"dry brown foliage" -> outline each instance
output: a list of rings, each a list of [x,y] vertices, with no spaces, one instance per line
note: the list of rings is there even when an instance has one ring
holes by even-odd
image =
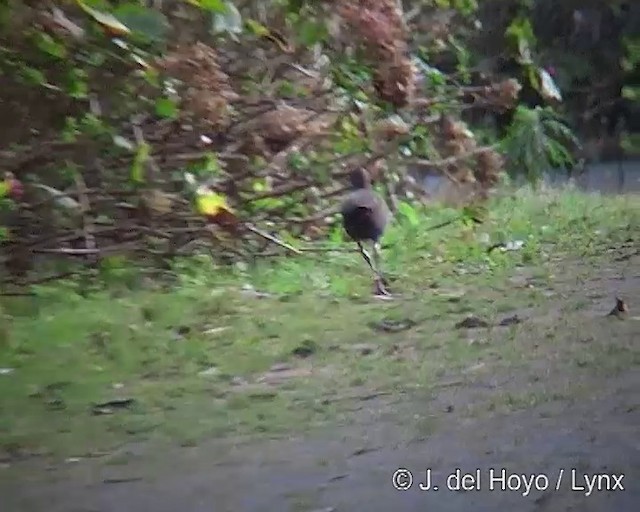
[[[155,63],[163,76],[173,78],[181,107],[179,119],[166,120],[148,113],[123,121],[118,133],[133,145],[131,152],[104,151],[99,142],[85,137],[73,142],[62,143],[45,133],[23,150],[1,150],[3,171],[9,171],[25,182],[25,193],[15,210],[1,221],[10,231],[10,241],[3,246],[3,267],[14,279],[26,276],[32,269],[55,268],[61,258],[93,264],[106,257],[123,254],[163,265],[175,256],[192,253],[196,248],[207,247],[217,258],[226,259],[273,253],[273,241],[241,228],[245,223],[267,226],[272,233],[288,233],[307,242],[325,236],[327,226],[333,223],[348,170],[357,164],[367,167],[375,179],[389,189],[390,197],[410,188],[415,195],[419,189],[402,185],[412,179],[401,169],[397,187],[388,179],[386,160],[397,153],[398,143],[411,134],[413,124],[424,124],[432,132],[439,158],[422,164],[438,169],[471,194],[496,182],[502,159],[493,149],[480,147],[465,124],[451,116],[436,119],[414,106],[417,73],[409,57],[406,29],[394,0],[365,0],[358,2],[339,0],[338,13],[356,42],[363,44],[376,68],[373,86],[379,97],[406,111],[404,117],[365,119],[369,114],[341,101],[326,74],[314,69],[312,59],[302,50],[284,54],[277,45],[253,40],[214,48],[202,42],[183,42]],[[194,212],[181,177],[187,167],[204,160],[215,154],[220,168],[207,179],[209,189],[225,195],[240,217],[232,236],[220,226],[208,226],[205,220]],[[516,83],[509,81],[459,92],[461,96],[472,92],[486,102],[504,106],[515,100],[519,89]],[[342,125],[346,119],[356,131],[355,137],[368,141],[372,152],[335,153],[333,149],[343,136]],[[151,153],[144,163],[144,182],[132,188],[129,174],[136,149],[147,144]],[[298,170],[292,160],[322,156],[310,170]],[[283,95],[277,89],[282,82],[295,83],[302,93],[297,96]],[[57,170],[72,162],[76,176],[71,183],[61,178]],[[253,76],[258,88],[246,91],[246,76]],[[40,184],[59,190],[63,199],[46,192]],[[37,115],[38,105],[27,104],[28,116]],[[28,175],[36,175],[39,183],[30,183]]]

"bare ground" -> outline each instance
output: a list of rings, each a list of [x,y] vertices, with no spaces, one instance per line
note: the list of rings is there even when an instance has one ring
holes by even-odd
[[[436,388],[417,396],[365,397],[354,401],[352,415],[342,424],[298,438],[265,441],[243,440],[210,441],[195,447],[163,447],[150,443],[131,445],[105,457],[44,467],[38,460],[21,462],[0,473],[1,511],[98,512],[132,512],[147,508],[156,512],[265,511],[425,511],[493,511],[500,507],[521,511],[635,511],[640,500],[640,325],[634,305],[640,295],[640,259],[637,255],[596,270],[571,263],[551,290],[549,303],[539,310],[521,312],[524,322],[514,334],[514,343],[532,355],[523,364],[505,360],[497,354],[442,379]],[[520,478],[509,480],[514,490],[491,489],[491,468],[498,473],[504,468],[509,474],[542,475],[528,493]],[[447,476],[458,468],[471,473],[480,470],[479,490],[457,491],[447,489]],[[392,476],[397,468],[411,469],[415,480],[412,489],[400,492],[392,486]],[[626,298],[632,310],[625,320],[606,316],[616,295]],[[440,490],[427,492],[418,489],[427,468],[432,468],[432,481]],[[584,476],[608,475],[599,479],[600,488],[588,493]]]

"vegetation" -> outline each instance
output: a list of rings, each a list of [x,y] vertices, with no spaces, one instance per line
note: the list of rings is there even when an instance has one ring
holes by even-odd
[[[77,263],[113,266],[133,257],[163,269],[176,256],[193,253],[206,244],[218,260],[236,260],[284,249],[261,235],[265,229],[291,245],[325,236],[335,223],[334,204],[348,166],[368,164],[386,190],[394,210],[401,198],[425,194],[415,183],[426,171],[443,173],[456,187],[463,202],[482,200],[504,169],[536,179],[550,166],[571,167],[580,154],[579,143],[561,117],[587,136],[593,122],[577,122],[574,114],[586,108],[572,90],[585,75],[565,75],[579,66],[572,62],[561,68],[562,57],[597,28],[591,12],[568,6],[557,14],[568,26],[557,33],[567,37],[563,49],[538,24],[548,2],[503,2],[499,10],[490,2],[423,2],[408,10],[404,19],[393,1],[370,0],[357,9],[350,2],[339,2],[337,10],[325,2],[276,2],[267,13],[262,2],[239,7],[230,2],[164,2],[158,7],[139,2],[61,1],[54,6],[8,1],[1,7],[3,117],[13,124],[3,130],[2,167],[6,174],[3,204],[5,286],[24,283],[77,270]],[[593,59],[616,57],[622,67],[611,75],[627,98],[633,98],[632,78],[637,68],[633,26],[625,22],[624,2],[607,2],[597,10],[618,21],[614,39]],[[634,118],[611,96],[614,106],[600,113],[611,121]],[[552,64],[568,93],[567,109],[549,71]],[[192,205],[198,188],[213,209],[198,212]],[[228,229],[206,229],[202,213]],[[589,71],[601,61],[583,63]]]
[[[361,398],[389,393],[428,393],[436,383],[479,361],[500,360],[502,364],[524,365],[533,353],[554,349],[581,360],[597,358],[599,371],[633,362],[633,352],[613,352],[597,343],[587,348],[576,340],[580,331],[539,324],[548,336],[535,350],[523,341],[529,326],[496,327],[501,320],[534,309],[546,313],[558,303],[549,301],[549,290],[561,285],[570,289],[612,257],[610,246],[623,253],[636,244],[640,207],[637,198],[606,199],[575,193],[522,193],[492,201],[487,223],[476,232],[455,226],[429,231],[408,215],[397,220],[388,236],[385,267],[393,277],[392,290],[399,294],[395,301],[371,301],[369,275],[355,254],[343,254],[337,233],[332,253],[231,268],[214,267],[208,259],[175,269],[179,285],[166,291],[153,284],[130,288],[131,275],[111,276],[111,285],[84,297],[77,283],[39,285],[36,297],[5,302],[0,366],[8,373],[2,377],[0,428],[4,450],[10,454],[45,453],[76,456],[107,449],[126,440],[169,437],[180,443],[197,443],[202,437],[250,434],[273,435],[298,431],[345,415]],[[434,224],[452,217],[456,210],[432,209],[414,212],[419,220],[426,214]],[[455,327],[470,314],[494,327],[467,330]],[[567,319],[585,298],[564,299],[561,306]],[[568,273],[567,260],[580,259],[582,274]],[[501,243],[510,250],[488,248]],[[526,282],[513,281],[520,274]]]
[[[494,320],[517,307],[541,306],[558,258],[600,259],[604,248],[635,241],[640,209],[636,198],[597,198],[576,193],[512,192],[505,176],[525,175],[534,186],[550,168],[569,168],[588,156],[587,142],[602,137],[601,126],[633,152],[638,70],[637,5],[625,1],[596,2],[587,10],[578,2],[472,0],[404,2],[404,14],[393,0],[314,2],[286,0],[241,3],[228,0],[6,2],[0,5],[0,169],[6,176],[0,187],[0,299],[0,436],[6,452],[48,450],[68,454],[107,448],[129,436],[169,435],[188,444],[201,435],[284,431],[342,413],[351,395],[428,389],[435,379],[491,352],[514,361],[525,356],[506,341],[500,348],[472,343],[453,325],[469,312]],[[385,239],[385,265],[401,298],[397,302],[370,304],[366,269],[350,254],[335,212],[350,167],[366,166],[384,192],[396,219]],[[450,201],[437,205],[421,185],[426,175],[439,173],[451,187]],[[533,268],[539,286],[515,290],[508,279],[520,266]],[[389,343],[390,330],[408,327],[402,339]],[[507,341],[514,331],[498,329],[490,335]],[[579,47],[590,57],[574,57]]]

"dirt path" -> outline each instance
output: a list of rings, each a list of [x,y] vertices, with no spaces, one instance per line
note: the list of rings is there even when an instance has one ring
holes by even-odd
[[[635,511],[640,501],[640,322],[631,317],[624,321],[603,317],[615,293],[622,293],[630,302],[640,296],[640,260],[627,261],[623,278],[615,265],[577,287],[569,281],[557,284],[557,309],[550,308],[545,315],[531,318],[516,339],[522,349],[536,355],[518,366],[497,358],[445,377],[436,388],[421,396],[396,398],[392,401],[376,398],[355,404],[350,422],[303,438],[257,442],[211,442],[191,448],[160,448],[149,445],[131,446],[111,457],[46,468],[27,462],[0,473],[2,512],[133,512],[147,508],[156,512],[186,512],[381,511],[495,511],[499,506],[518,511]],[[448,491],[446,477],[458,468],[464,473],[480,472],[479,490]],[[528,494],[521,478],[511,477],[513,491],[491,490],[492,467],[499,477],[501,472],[539,476]],[[398,491],[392,486],[392,475],[398,467],[412,470],[415,480],[412,490]],[[424,492],[417,488],[429,467],[433,483],[439,491]],[[588,492],[585,475],[591,480],[596,475],[608,475],[600,480],[601,489]],[[575,297],[587,298],[577,307]],[[557,491],[560,470],[564,473]]]
[[[185,451],[175,458],[161,457],[164,466],[150,469],[147,460],[135,458],[126,466],[106,466],[71,471],[67,480],[57,473],[55,483],[22,486],[10,492],[3,490],[4,511],[88,512],[93,511],[133,512],[147,508],[159,512],[188,511],[192,512],[227,511],[368,510],[384,512],[391,510],[424,511],[495,511],[498,505],[521,511],[607,510],[620,512],[636,510],[640,497],[640,461],[638,392],[640,379],[637,372],[611,380],[598,396],[570,404],[560,401],[530,410],[462,424],[446,420],[434,435],[421,442],[409,442],[388,424],[339,430],[332,433],[336,441],[323,438],[275,442],[257,447],[245,447],[221,458],[218,448],[206,447]],[[525,490],[506,492],[489,490],[489,468],[511,472],[548,476],[550,488],[546,491],[533,490],[523,497]],[[441,482],[439,492],[424,492],[415,488],[402,492],[393,489],[390,476],[398,466],[414,471],[417,484],[426,467],[432,468],[433,483]],[[571,490],[571,469],[577,470],[577,483],[585,486],[582,475],[623,474],[624,491],[597,492],[585,497],[585,490]],[[479,467],[481,474],[481,491],[457,492],[445,491],[444,477],[457,468],[470,473]],[[560,469],[565,471],[560,491],[554,491]],[[356,455],[368,447],[374,450]],[[115,482],[135,478],[144,480]]]

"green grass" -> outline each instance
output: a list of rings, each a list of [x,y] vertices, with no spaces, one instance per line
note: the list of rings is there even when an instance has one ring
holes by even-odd
[[[633,227],[640,225],[640,205],[637,197],[598,197],[573,192],[547,193],[518,192],[515,196],[494,200],[487,222],[471,231],[457,224],[438,230],[426,229],[456,215],[455,211],[435,206],[397,219],[385,237],[384,268],[394,279],[391,289],[399,294],[393,302],[372,299],[372,279],[357,252],[332,252],[260,261],[250,267],[219,268],[203,260],[192,260],[175,269],[180,282],[168,291],[145,286],[127,287],[128,277],[111,276],[111,285],[86,297],[79,296],[77,282],[37,288],[37,297],[4,299],[0,330],[0,368],[13,370],[0,376],[0,448],[9,453],[42,452],[76,456],[107,449],[132,439],[167,438],[186,445],[196,443],[204,436],[250,434],[273,435],[300,430],[329,421],[349,421],[350,397],[378,392],[428,392],[437,380],[487,358],[515,361],[523,358],[516,341],[520,327],[478,330],[472,336],[490,338],[492,343],[470,342],[468,333],[453,327],[469,313],[497,321],[520,308],[545,306],[544,288],[563,275],[565,260],[580,260],[587,272],[605,256],[603,250],[637,237]],[[93,415],[92,405],[119,397],[134,398],[132,407],[104,415]],[[370,325],[383,319],[416,321],[415,327],[400,333],[379,332]],[[487,254],[486,247],[498,241],[524,240],[523,250]],[[526,267],[535,287],[517,286],[509,279]],[[247,285],[271,296],[259,298],[246,293]],[[337,230],[331,238],[336,247],[346,247]],[[301,346],[312,352],[306,357],[298,356]],[[584,365],[593,361],[587,353]]]

